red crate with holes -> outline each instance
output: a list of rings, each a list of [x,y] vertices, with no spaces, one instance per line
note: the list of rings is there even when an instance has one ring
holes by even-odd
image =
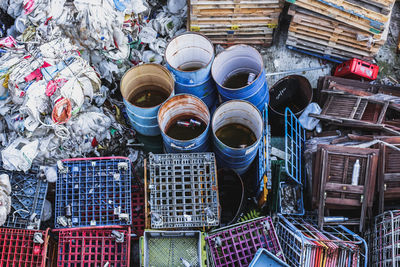
[[[62,267],[99,266],[109,266],[128,267],[129,265],[131,232],[130,227],[114,226],[106,226],[102,227],[95,227],[75,228],[59,229],[55,230],[58,234],[58,249],[57,266]]]
[[[50,235],[49,229],[44,231],[36,230],[17,229],[5,228],[0,228],[0,267],[11,267],[15,266],[22,267],[42,267],[55,266],[55,250],[56,246],[55,241]]]
[[[137,240],[143,235],[145,228],[145,211],[144,190],[144,186],[140,184],[134,184],[132,187],[132,238],[133,240]]]
[[[354,58],[352,59],[347,61],[337,66],[335,71],[334,76],[341,77],[358,79],[360,78],[364,78],[370,80],[375,80],[377,77],[379,70],[379,66],[376,65],[365,61]]]

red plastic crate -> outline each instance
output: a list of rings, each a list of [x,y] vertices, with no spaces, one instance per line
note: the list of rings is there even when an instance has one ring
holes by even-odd
[[[354,58],[352,59],[347,61],[337,66],[335,71],[334,76],[340,77],[353,78],[364,78],[370,80],[375,80],[377,77],[379,70],[379,66]]]
[[[131,231],[129,227],[114,226],[116,227],[101,227],[57,229],[59,238],[58,243],[58,251],[57,266],[68,267],[95,266],[100,266],[129,267],[130,247],[130,237]],[[119,235],[123,236],[123,240],[118,240],[113,231],[117,231]]]
[[[0,228],[0,267],[11,267],[15,266],[22,267],[41,267],[54,266],[54,248],[56,247],[54,239],[51,239],[48,228],[46,231],[35,230]]]
[[[143,186],[138,184],[134,184],[132,187],[132,231],[134,235],[132,236],[132,240],[137,240],[143,235],[145,228],[145,211],[144,188]]]

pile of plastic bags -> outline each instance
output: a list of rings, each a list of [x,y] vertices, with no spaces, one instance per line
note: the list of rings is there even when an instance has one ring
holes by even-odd
[[[117,153],[123,143],[132,143],[133,131],[125,124],[121,114],[121,103],[109,96],[117,89],[116,84],[126,70],[132,66],[144,62],[162,62],[165,47],[170,39],[184,30],[186,9],[186,2],[181,0],[171,0],[164,4],[159,1],[129,0],[105,0],[101,1],[79,0],[15,0],[0,2],[0,8],[15,19],[14,25],[7,30],[8,37],[0,38],[0,149],[4,168],[9,170],[28,171],[33,164],[42,165],[53,165],[58,159]]]

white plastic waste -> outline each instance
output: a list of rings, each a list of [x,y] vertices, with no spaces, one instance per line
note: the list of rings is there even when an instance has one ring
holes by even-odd
[[[313,113],[316,114],[320,114],[322,110],[318,104],[313,102],[308,105],[299,118],[299,121],[304,128],[308,130],[312,130],[316,127],[319,122],[319,120],[315,118],[309,116],[309,114]]]

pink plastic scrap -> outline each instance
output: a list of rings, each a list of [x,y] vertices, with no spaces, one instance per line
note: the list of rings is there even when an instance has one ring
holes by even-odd
[[[0,47],[6,47],[10,48],[15,47],[16,43],[15,39],[11,36],[7,36],[9,37],[1,38],[0,41]]]
[[[57,89],[62,87],[68,80],[63,78],[62,79],[58,79],[49,81],[46,88],[46,92],[45,92],[48,97],[49,95],[49,97],[53,95]]]
[[[35,78],[37,82],[43,78],[42,72],[41,74],[41,69],[47,67],[52,66],[49,63],[45,62],[44,62],[42,66],[41,66],[24,78],[25,81],[28,82],[34,80]]]

